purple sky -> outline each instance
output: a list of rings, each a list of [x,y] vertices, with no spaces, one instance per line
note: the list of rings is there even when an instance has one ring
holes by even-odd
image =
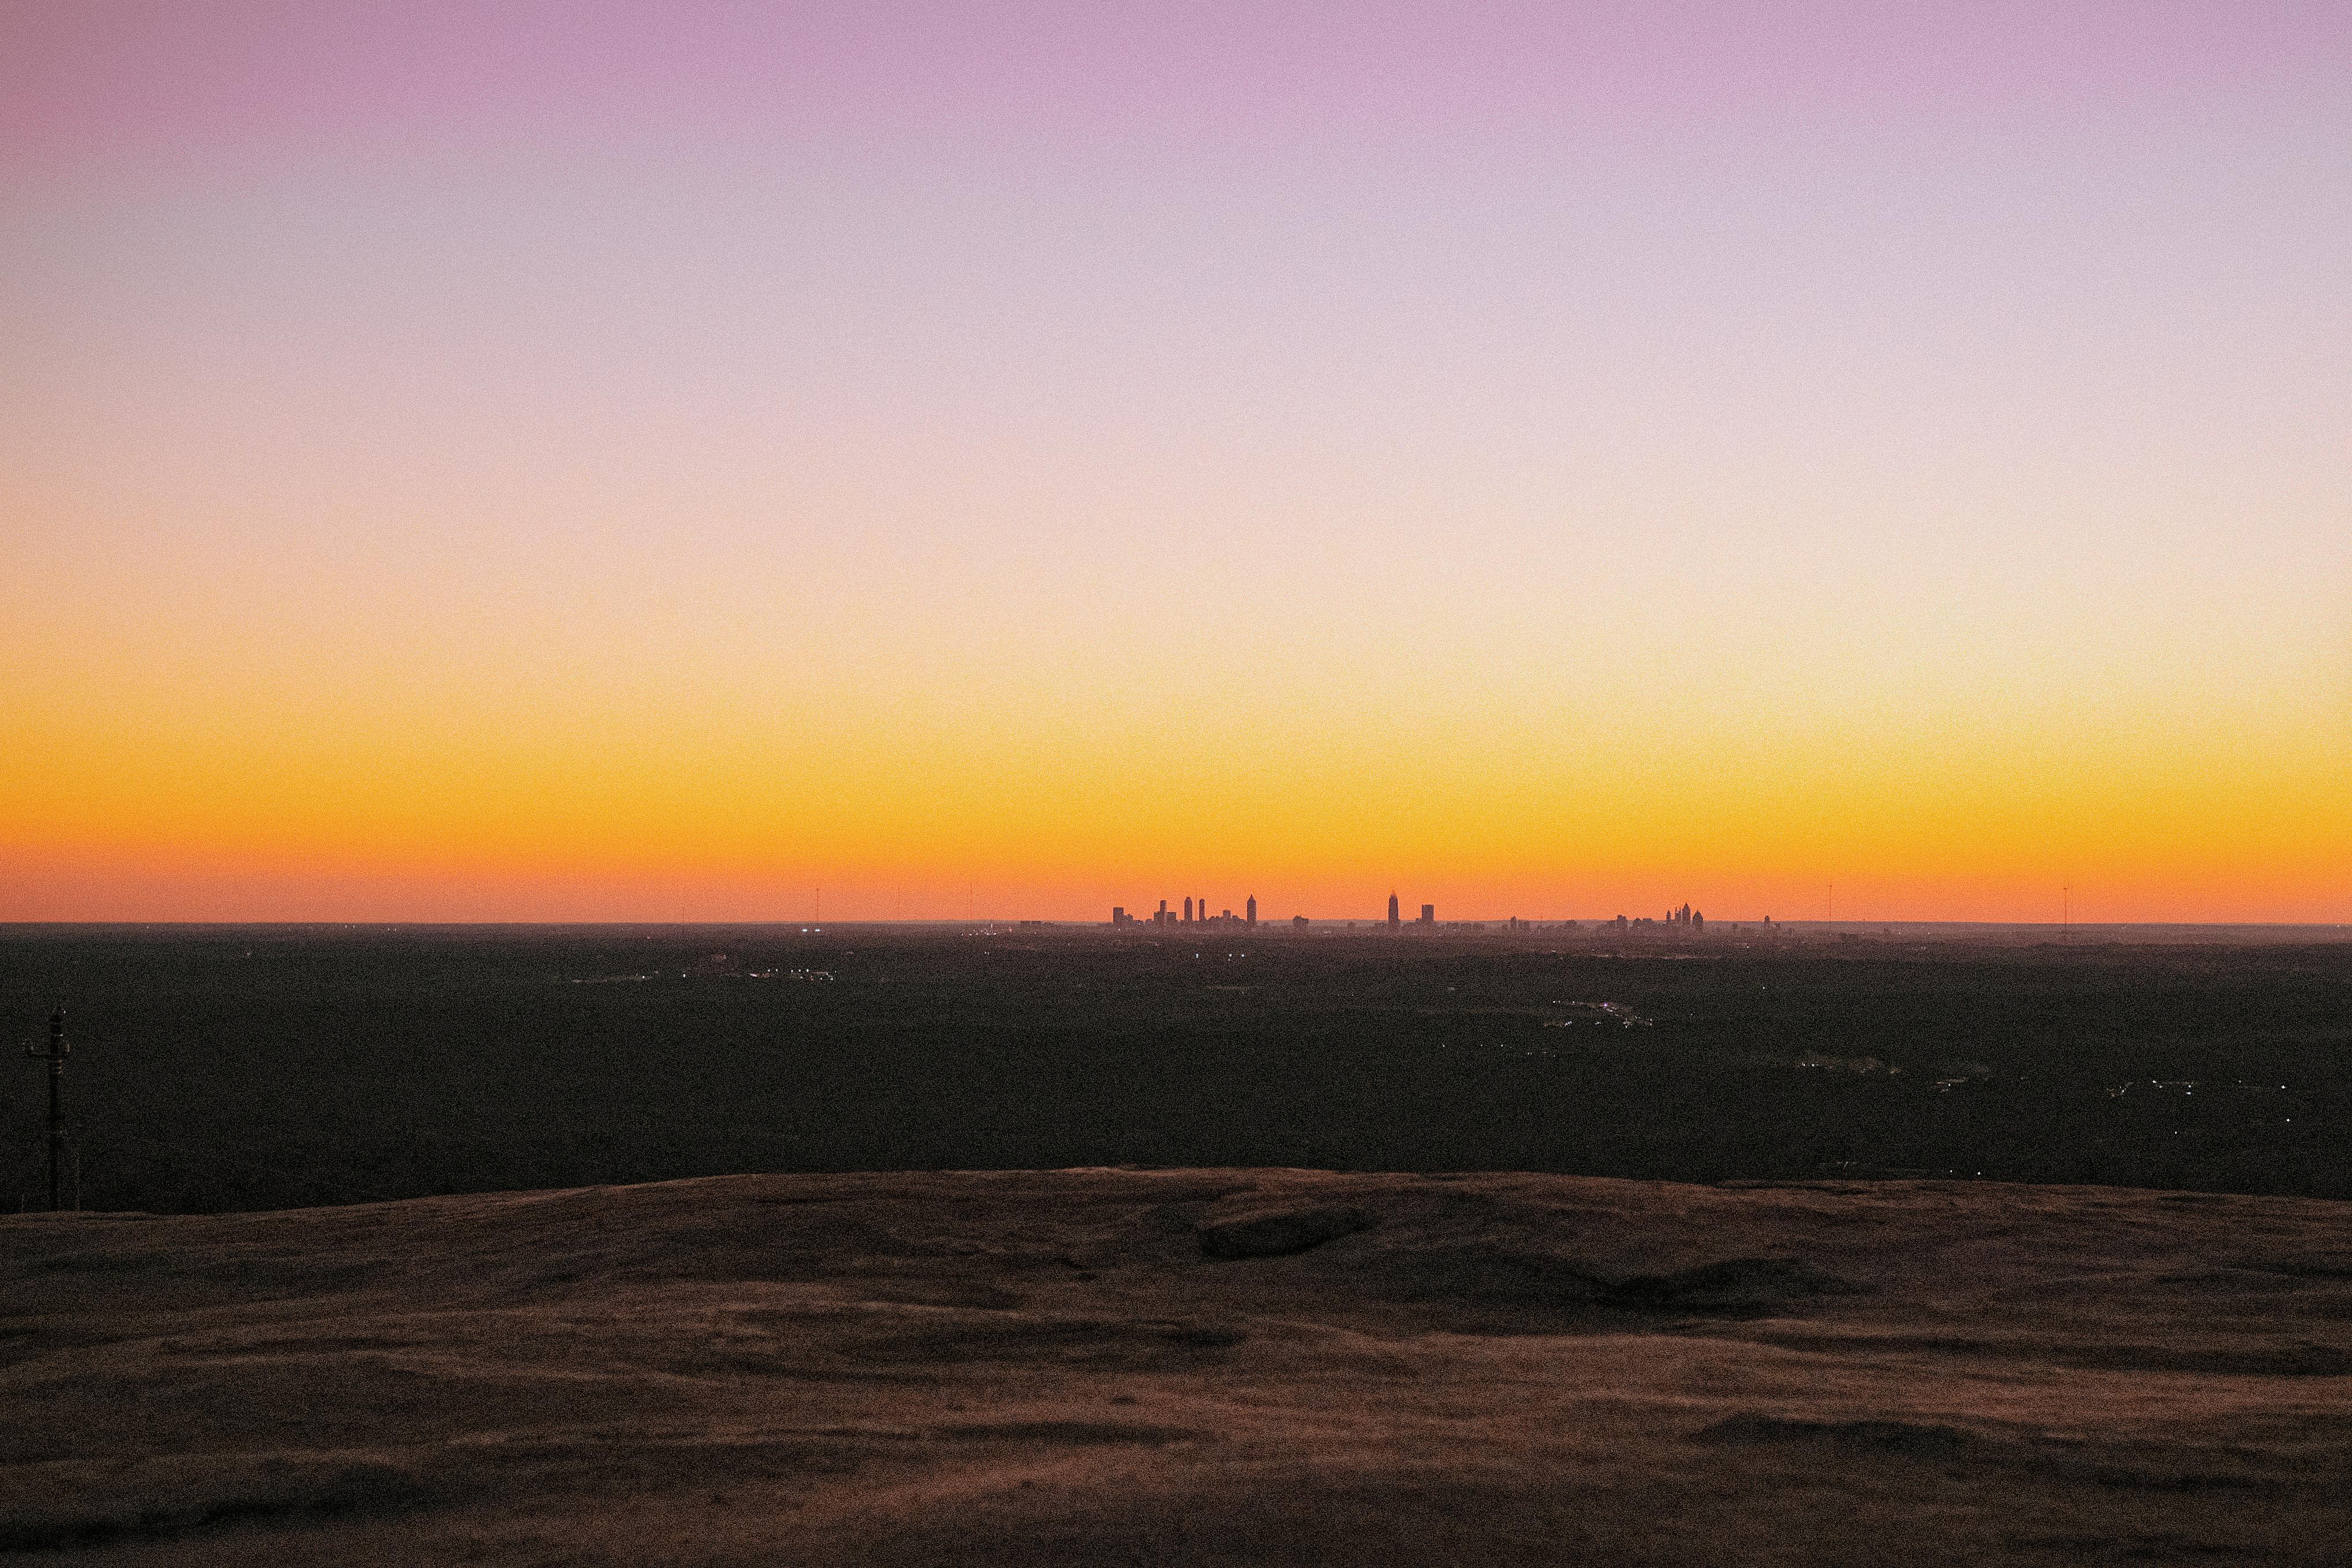
[[[0,147],[16,168],[60,170],[140,157],[236,158],[397,142],[477,143],[671,132],[1153,139],[1209,150],[1318,138],[1538,140],[1575,133],[1674,139],[1725,133],[1857,132],[1916,125],[2065,127],[2095,118],[2145,130],[2252,96],[2340,102],[2352,41],[2352,11],[2332,3],[2185,4],[2179,0],[2103,0],[2099,3],[1861,4],[1156,5],[566,3],[350,5],[95,0],[5,6]]]

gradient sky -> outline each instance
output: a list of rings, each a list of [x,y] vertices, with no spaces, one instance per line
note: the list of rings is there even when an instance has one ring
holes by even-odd
[[[1449,916],[1609,916],[1689,901],[1724,920],[1845,918],[2030,920],[2077,919],[2352,921],[2352,5],[2284,3],[1667,4],[335,4],[0,0],[0,510],[12,592],[0,684],[0,920],[806,919],[951,916],[1090,918],[1194,893],[1270,915],[1373,916],[1391,888]]]

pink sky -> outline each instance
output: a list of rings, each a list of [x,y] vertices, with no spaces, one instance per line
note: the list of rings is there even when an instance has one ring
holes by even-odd
[[[2178,0],[2102,0],[2089,4],[1706,4],[841,5],[565,3],[352,5],[169,0],[55,5],[25,0],[0,10],[0,155],[19,169],[70,170],[122,159],[259,155],[394,141],[472,142],[631,135],[651,128],[1051,136],[1147,135],[1206,146],[1271,136],[1381,137],[1607,129],[1657,135],[1796,120],[1819,125],[2179,115],[2242,94],[2341,94],[2352,49],[2352,9],[2331,3],[2187,4]]]

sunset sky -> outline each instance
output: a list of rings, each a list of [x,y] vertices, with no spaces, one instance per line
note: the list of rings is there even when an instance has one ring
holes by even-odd
[[[1863,918],[2158,921],[2352,921],[2352,7],[2341,0],[1518,4],[708,4],[0,1],[0,506],[10,603],[0,656],[0,920],[805,920],[956,917],[1093,919],[1192,894],[1270,916],[1373,917],[1391,889],[1447,917],[1645,915],[1685,901],[1730,919]]]

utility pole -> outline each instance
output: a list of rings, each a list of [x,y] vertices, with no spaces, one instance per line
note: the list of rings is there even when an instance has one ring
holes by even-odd
[[[49,1039],[47,1052],[27,1044],[26,1056],[37,1059],[46,1058],[48,1064],[48,1104],[47,1125],[48,1160],[48,1207],[53,1212],[61,1209],[63,1157],[67,1136],[61,1101],[63,1064],[69,1048],[64,1037],[64,1016],[61,1006],[53,1013],[49,1021]]]

